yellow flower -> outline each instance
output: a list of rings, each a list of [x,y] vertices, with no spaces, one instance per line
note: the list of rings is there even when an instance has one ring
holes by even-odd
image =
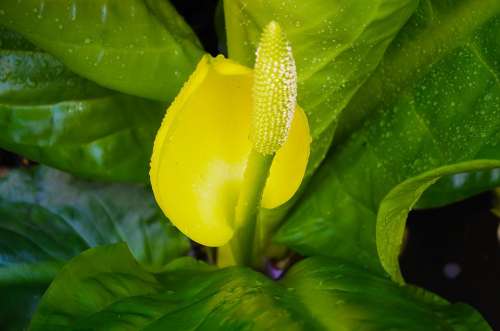
[[[165,214],[177,228],[193,240],[204,245],[218,247],[228,243],[235,231],[234,215],[247,160],[253,145],[249,139],[252,120],[252,93],[253,71],[221,56],[214,58],[206,55],[201,60],[196,69],[169,108],[156,138],[151,161],[150,178],[156,200]],[[302,109],[297,106],[286,141],[276,153],[262,196],[261,207],[270,209],[275,208],[286,202],[294,195],[301,183],[308,162],[310,139],[307,118]]]

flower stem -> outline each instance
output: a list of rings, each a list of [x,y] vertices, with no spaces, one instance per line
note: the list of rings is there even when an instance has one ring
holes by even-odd
[[[235,217],[236,231],[234,236],[230,243],[236,265],[241,265],[252,266],[258,253],[256,252],[255,237],[257,218],[259,213],[262,196],[274,156],[275,154],[263,155],[253,149],[250,153],[244,175],[243,183],[235,210]]]

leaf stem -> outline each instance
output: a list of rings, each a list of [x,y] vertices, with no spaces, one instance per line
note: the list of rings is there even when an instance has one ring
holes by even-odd
[[[249,266],[253,265],[258,254],[255,250],[259,245],[255,245],[255,237],[257,218],[259,213],[262,196],[274,156],[274,154],[264,155],[253,149],[250,153],[244,175],[242,188],[238,200],[235,211],[235,216],[236,232],[230,244],[236,264]]]

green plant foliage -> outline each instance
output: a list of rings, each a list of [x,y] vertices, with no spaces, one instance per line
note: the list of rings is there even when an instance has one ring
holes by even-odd
[[[456,173],[471,172],[500,167],[500,87],[498,79],[500,68],[495,60],[500,53],[500,39],[490,37],[500,35],[500,2],[461,1],[453,6],[438,1],[431,14],[424,10],[430,3],[424,2],[418,16],[404,29],[386,58],[396,64],[407,63],[409,67],[415,66],[415,72],[408,73],[402,68],[401,73],[406,79],[399,78],[397,70],[386,73],[388,81],[381,79],[388,87],[393,78],[395,85],[403,82],[397,96],[387,96],[387,100],[379,100],[377,107],[360,128],[336,148],[311,184],[305,198],[277,236],[277,240],[290,246],[307,255],[318,254],[342,257],[382,272],[377,256],[377,246],[384,267],[394,279],[401,281],[397,261],[406,215],[426,188],[442,176]],[[452,36],[458,43],[450,45],[444,42]],[[457,34],[456,26],[460,26],[463,35]],[[386,62],[383,66],[392,68],[392,62]],[[376,223],[379,231],[375,237]]]
[[[417,79],[427,72],[430,67],[452,51],[466,44],[472,44],[481,47],[484,58],[488,64],[498,68],[497,62],[499,41],[497,32],[499,21],[491,20],[499,15],[499,2],[495,0],[477,1],[464,0],[454,1],[421,1],[421,5],[409,25],[414,28],[407,28],[389,49],[376,71],[360,89],[340,115],[335,141],[340,143],[361,125],[366,118],[384,104],[388,104]],[[416,208],[425,208],[441,206],[455,202],[500,185],[500,177],[496,175],[497,171],[468,172],[463,174],[446,176],[440,179],[424,193]]]
[[[279,22],[290,40],[298,71],[298,101],[308,115],[312,138],[312,149],[303,192],[278,209],[260,211],[256,231],[264,236],[274,231],[285,216],[289,217],[274,239],[308,257],[293,266],[281,280],[274,281],[248,268],[216,268],[186,257],[190,242],[169,224],[157,207],[147,186],[80,181],[62,172],[41,166],[27,170],[11,170],[0,182],[0,329],[11,331],[25,329],[32,314],[31,330],[373,330],[491,330],[481,316],[466,304],[451,304],[433,294],[404,283],[398,262],[408,212],[413,208],[441,206],[500,185],[500,0],[226,0],[217,8],[216,27],[221,42],[226,41],[229,57],[252,68],[260,32],[272,20]],[[204,52],[192,31],[167,0],[0,0],[0,146],[33,160],[85,177],[110,181],[146,181],[153,138],[170,103]]]
[[[60,62],[52,56],[37,49],[22,37],[5,29],[0,29],[0,146],[20,154],[33,160],[59,168],[84,177],[109,180],[130,181],[146,181],[153,140],[164,113],[165,105],[151,101],[118,93],[101,87],[72,73]]]
[[[464,304],[451,305],[434,295],[412,287],[401,287],[388,280],[367,274],[365,270],[322,258],[312,258],[299,263],[280,282],[275,282],[247,268],[236,268],[216,269],[187,259],[175,261],[163,273],[151,274],[137,264],[124,245],[119,244],[91,249],[72,260],[63,268],[44,296],[31,324],[31,330],[245,330],[480,330],[488,330],[488,326],[477,313]]]
[[[438,207],[444,206],[451,203],[456,202],[489,190],[500,185],[500,168],[494,168],[496,169],[471,172],[466,172],[442,177],[434,184],[427,189],[422,195],[415,206],[416,209],[420,209]]]
[[[0,293],[0,325],[2,329],[13,330],[21,329],[17,323],[24,323],[35,308],[35,304],[58,270],[66,261],[88,248],[118,242],[125,242],[139,261],[148,269],[159,270],[168,262],[174,258],[186,254],[189,248],[189,241],[169,224],[157,207],[149,190],[139,185],[116,184],[112,185],[86,182],[77,180],[64,173],[43,167],[27,171],[10,171],[7,177],[0,179]]]
[[[380,261],[385,269],[396,282],[404,283],[399,267],[399,255],[403,241],[406,221],[409,210],[413,207],[420,197],[422,193],[426,189],[442,176],[471,170],[484,169],[490,169],[500,167],[500,159],[498,160],[482,160],[470,161],[443,167],[437,168],[410,179],[398,185],[389,192],[382,201],[378,210],[376,231],[377,247]]]
[[[30,42],[19,34],[13,31],[8,29],[1,24],[0,25],[0,49],[7,50],[17,50],[34,51],[38,48]]]
[[[3,0],[0,4],[0,22],[8,27],[22,34],[36,45],[54,55],[73,71],[104,86],[126,93],[163,101],[171,101],[194,68],[203,52],[196,37],[188,26],[166,0],[102,0],[89,2],[85,0],[72,1],[68,0],[47,1],[41,0]]]
[[[298,95],[298,102],[304,109],[308,116],[313,141],[308,173],[312,174],[324,157],[330,145],[338,115],[356,91],[375,69],[392,39],[414,11],[418,1],[414,0],[393,1],[389,0],[336,0],[317,0],[309,1],[293,0],[285,1],[279,0],[259,1],[225,0],[224,5],[229,56],[248,66],[253,66],[256,47],[260,33],[265,25],[272,20],[279,22],[291,43],[297,67],[299,88]]]

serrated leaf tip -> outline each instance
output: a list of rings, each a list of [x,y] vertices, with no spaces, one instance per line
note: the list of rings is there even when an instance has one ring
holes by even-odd
[[[254,71],[253,94],[253,108],[250,138],[256,151],[265,155],[274,153],[284,144],[287,139],[296,106],[297,84],[296,68],[290,44],[287,39],[283,30],[277,22],[272,21],[263,30],[256,54],[256,59]]]

